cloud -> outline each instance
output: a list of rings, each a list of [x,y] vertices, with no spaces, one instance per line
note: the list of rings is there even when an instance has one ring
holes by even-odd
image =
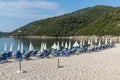
[[[10,0],[8,1],[0,1],[0,16],[16,17],[27,18],[38,18],[36,19],[40,18],[38,19],[43,18],[45,18],[57,15],[64,13],[64,11],[60,10],[59,5],[59,4],[55,2],[51,2],[44,0],[38,0],[40,1],[36,0]]]

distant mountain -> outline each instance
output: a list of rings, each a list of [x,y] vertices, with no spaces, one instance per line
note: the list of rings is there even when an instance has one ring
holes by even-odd
[[[0,32],[0,37],[4,36],[8,36],[10,34],[6,32]]]
[[[16,30],[11,34],[13,35],[21,35],[25,36],[29,35],[40,36],[68,36],[85,35],[120,35],[120,7],[116,7],[101,5],[97,5],[99,6],[90,7],[76,11],[71,13],[56,17],[49,18],[41,20],[35,21],[24,26]],[[21,32],[18,33],[19,30],[23,32],[19,33]]]

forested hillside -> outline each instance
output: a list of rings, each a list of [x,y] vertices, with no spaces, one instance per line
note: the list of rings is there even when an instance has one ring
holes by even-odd
[[[72,12],[73,13],[66,14],[56,17],[49,18],[41,20],[35,21],[24,26],[16,30],[11,34],[16,35],[20,35],[25,36],[29,35],[40,36],[68,36],[91,35],[120,35],[120,7],[114,7],[102,5],[97,6],[91,7],[90,7],[76,11]],[[18,31],[19,29],[21,32],[20,34]]]

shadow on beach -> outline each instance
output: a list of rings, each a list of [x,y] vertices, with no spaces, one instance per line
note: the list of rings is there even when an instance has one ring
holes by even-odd
[[[64,66],[60,66],[57,68],[64,68]]]

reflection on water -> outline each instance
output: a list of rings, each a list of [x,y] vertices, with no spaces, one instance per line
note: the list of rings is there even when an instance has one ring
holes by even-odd
[[[53,44],[55,42],[59,41],[61,46],[62,40],[65,44],[66,40],[67,42],[71,41],[73,45],[74,40],[73,42],[73,40],[63,39],[20,39],[14,38],[10,38],[2,37],[4,38],[0,38],[0,53],[3,53],[4,49],[5,43],[7,44],[7,51],[9,51],[10,45],[12,43],[13,43],[13,47],[14,47],[13,51],[15,52],[17,50],[17,46],[19,42],[23,42],[24,48],[24,50],[28,50],[29,49],[29,45],[31,41],[34,47],[34,49],[39,50],[40,48],[41,42],[46,42],[47,43],[47,47],[50,48]]]

